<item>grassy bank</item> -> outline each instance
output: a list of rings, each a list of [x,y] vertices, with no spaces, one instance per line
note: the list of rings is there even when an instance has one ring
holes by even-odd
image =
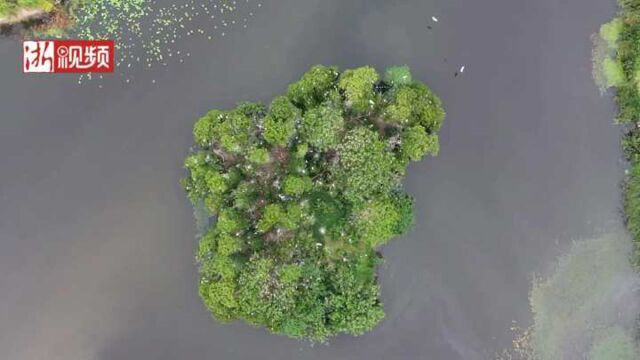
[[[21,19],[20,13],[29,13],[34,11],[38,12],[47,13],[53,10],[55,6],[55,0],[0,0],[0,20],[5,19]]]
[[[0,26],[4,35],[19,35],[29,38],[49,38],[62,37],[70,26],[74,23],[69,10],[69,6],[73,1],[39,0],[0,0]]]

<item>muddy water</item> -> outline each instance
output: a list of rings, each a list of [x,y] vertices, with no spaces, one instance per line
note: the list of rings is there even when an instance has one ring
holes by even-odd
[[[618,130],[610,123],[614,110],[611,100],[600,97],[590,78],[590,34],[614,13],[614,1],[588,0],[473,0],[423,1],[265,0],[247,28],[229,32],[215,41],[185,40],[191,59],[168,66],[167,70],[129,70],[130,84],[121,77],[80,86],[69,76],[25,76],[18,72],[19,44],[14,40],[0,40],[0,343],[4,360],[135,359],[484,359],[509,343],[511,322],[526,325],[530,320],[527,298],[531,272],[542,271],[573,238],[586,236],[618,220],[620,174]],[[178,182],[181,160],[188,150],[193,119],[214,106],[229,107],[238,99],[269,100],[313,63],[337,64],[345,68],[369,63],[377,67],[406,63],[443,98],[449,114],[441,135],[441,156],[411,166],[405,187],[417,200],[417,223],[411,233],[387,246],[381,276],[387,318],[374,332],[360,338],[338,337],[328,346],[307,344],[275,336],[243,324],[219,325],[209,318],[195,292],[197,277],[192,258],[195,231],[191,211]],[[466,64],[464,75],[453,77],[455,70]],[[432,14],[440,20],[427,29]]]

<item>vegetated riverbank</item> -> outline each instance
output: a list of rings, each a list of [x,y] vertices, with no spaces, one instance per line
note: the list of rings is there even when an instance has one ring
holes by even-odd
[[[315,66],[298,81],[290,85],[285,95],[276,97],[268,108],[261,104],[243,103],[231,111],[212,110],[196,122],[193,135],[197,148],[184,162],[190,175],[181,180],[193,205],[204,207],[218,221],[201,235],[197,255],[201,276],[199,291],[204,302],[216,319],[223,321],[242,319],[251,324],[263,326],[276,333],[319,341],[340,333],[359,335],[372,329],[384,316],[375,269],[382,256],[376,250],[394,237],[404,234],[413,223],[413,199],[402,191],[401,181],[410,162],[420,160],[426,155],[436,155],[439,149],[437,132],[442,125],[444,114],[440,101],[423,83],[413,80],[407,66],[388,68],[382,80],[372,67],[363,67],[340,72],[336,67]]]
[[[148,0],[19,0],[15,2],[11,0],[0,0],[0,28],[3,34],[18,34],[28,37],[63,37],[71,34],[83,39],[90,39],[99,38],[120,40],[121,34],[128,31],[134,32],[140,25],[141,19],[150,9]]]
[[[24,8],[19,10],[15,13],[10,15],[6,15],[0,18],[0,26],[5,25],[10,25],[21,22],[25,22],[29,20],[43,17],[43,16],[49,12],[41,9],[28,9]]]
[[[620,11],[616,18],[601,26],[599,33],[593,35],[593,78],[603,94],[608,89],[613,87],[618,107],[616,122],[624,128],[622,145],[631,169],[627,170],[623,190],[624,221],[630,235],[622,231],[613,231],[593,239],[576,241],[565,256],[560,257],[550,276],[534,279],[529,301],[533,315],[533,324],[525,330],[514,328],[516,335],[513,347],[499,356],[500,360],[553,360],[557,359],[622,360],[632,360],[640,358],[639,330],[638,325],[640,314],[640,276],[638,272],[640,265],[640,46],[640,0],[619,0]]]
[[[640,0],[619,0],[620,11],[617,17],[610,22],[602,26],[599,35],[601,39],[600,49],[593,52],[600,54],[599,59],[594,61],[594,74],[601,74],[602,76],[596,75],[596,82],[600,81],[600,86],[615,88],[615,97],[618,107],[618,114],[616,120],[624,129],[624,136],[622,142],[624,153],[630,165],[624,185],[624,217],[626,225],[632,236],[635,250],[632,260],[636,266],[640,266],[640,46]]]
[[[4,35],[17,34],[27,35],[54,36],[61,34],[72,23],[68,8],[69,2],[64,1],[42,0],[22,0],[16,1],[4,0],[0,0],[0,33]]]
[[[56,4],[53,0],[18,0],[14,1],[10,0],[0,0],[0,24],[9,24],[23,21],[41,16],[51,11],[55,8]]]

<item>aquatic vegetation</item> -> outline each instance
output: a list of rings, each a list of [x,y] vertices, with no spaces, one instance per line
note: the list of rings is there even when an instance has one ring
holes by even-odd
[[[514,348],[502,355],[501,359],[538,360],[574,359],[607,360],[624,360],[639,359],[640,353],[634,341],[636,330],[636,320],[640,314],[640,296],[637,291],[640,284],[640,277],[628,261],[630,246],[630,242],[627,235],[620,233],[611,233],[597,238],[574,242],[567,255],[561,257],[550,276],[538,278],[533,282],[530,298],[530,303],[533,314],[533,325],[527,330],[520,333],[514,343]]]
[[[298,81],[290,85],[285,95],[276,97],[269,106],[253,103],[242,103],[230,111],[212,110],[195,122],[193,133],[196,146],[184,162],[189,175],[181,180],[190,201],[198,208],[203,207],[218,220],[200,235],[196,258],[200,266],[200,296],[215,318],[221,321],[241,319],[251,324],[263,326],[275,333],[321,341],[338,333],[361,334],[373,328],[384,317],[375,270],[382,258],[376,248],[407,231],[413,220],[413,200],[402,191],[401,180],[409,163],[438,152],[437,133],[445,115],[439,99],[422,83],[411,79],[409,68],[394,68],[388,72],[394,80],[391,84],[381,80],[375,69],[368,67],[339,71],[336,67],[314,66]]]
[[[122,35],[127,32],[140,36],[141,32],[141,19],[151,10],[147,0],[78,0],[71,3],[70,11],[74,19],[74,26],[76,34],[79,38],[86,39],[112,39],[117,44],[122,44]]]
[[[141,66],[146,69],[156,66],[167,66],[171,61],[181,63],[190,57],[190,53],[180,42],[189,37],[200,37],[203,41],[210,42],[221,38],[234,29],[247,27],[249,20],[263,4],[251,1],[217,0],[176,2],[166,6],[158,5],[154,0],[83,0],[72,12],[77,24],[73,30],[79,38],[107,38],[114,39],[116,44],[116,65],[123,73],[132,67]]]
[[[182,63],[192,55],[185,46],[184,40],[188,38],[199,38],[209,46],[211,42],[216,41],[235,30],[247,28],[251,19],[262,6],[260,2],[249,0],[240,1],[232,0],[207,0],[203,1],[189,0],[162,5],[153,0],[69,0],[47,11],[52,10],[42,21],[29,26],[29,31],[25,36],[42,38],[112,39],[116,45],[115,62],[117,71],[124,75],[132,68],[139,67],[146,69],[168,65],[172,62]],[[92,74],[80,76],[79,83],[92,79]],[[23,2],[49,2],[53,5],[53,0],[19,0]],[[3,4],[9,0],[0,0],[0,19]],[[133,79],[128,76],[124,79],[128,82]]]

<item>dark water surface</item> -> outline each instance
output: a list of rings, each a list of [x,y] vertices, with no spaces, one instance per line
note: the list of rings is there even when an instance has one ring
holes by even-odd
[[[527,297],[532,271],[542,271],[573,238],[588,236],[618,219],[620,174],[618,129],[610,122],[615,110],[610,99],[600,97],[590,77],[590,34],[614,13],[614,0],[434,0],[424,1],[266,0],[246,29],[231,31],[219,42],[185,41],[192,48],[190,61],[169,66],[169,71],[129,71],[135,80],[128,84],[121,79],[79,86],[72,76],[25,76],[17,71],[20,45],[10,38],[0,41],[0,358],[9,360],[314,359],[485,359],[509,343],[512,321],[525,326],[530,320]],[[344,336],[334,339],[329,346],[308,344],[276,336],[244,324],[220,325],[210,319],[196,293],[197,274],[193,261],[195,227],[189,205],[178,183],[182,161],[191,143],[191,126],[198,116],[213,107],[230,107],[239,99],[269,100],[315,62],[349,67],[371,64],[381,69],[390,64],[410,64],[416,78],[427,82],[442,98],[449,113],[441,136],[441,155],[411,166],[405,188],[416,198],[417,223],[412,232],[384,248],[386,262],[380,272],[387,317],[373,332],[358,338]],[[465,74],[454,79],[453,72],[466,64]],[[427,30],[432,14],[441,20]]]

